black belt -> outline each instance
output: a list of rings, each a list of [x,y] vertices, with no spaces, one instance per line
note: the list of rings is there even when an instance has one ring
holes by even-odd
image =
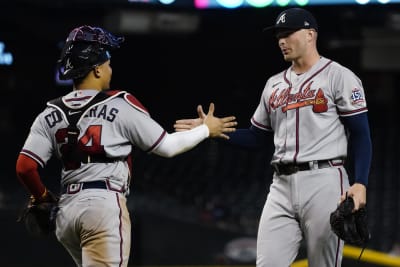
[[[112,187],[109,182],[105,181],[89,181],[91,182],[74,183],[66,185],[62,187],[61,192],[63,194],[74,194],[86,189],[104,189],[122,193],[125,193],[125,188],[123,187],[119,189],[115,188]]]
[[[303,171],[315,169],[319,169],[331,167],[335,166],[339,166],[344,164],[344,160],[340,159],[333,159],[329,160],[325,160],[313,161],[303,163],[299,163],[295,164],[296,163],[275,164],[271,164],[274,169],[277,175],[289,175],[295,173],[299,171]]]
[[[111,163],[119,161],[125,161],[126,159],[126,157],[120,157],[110,158],[104,155],[83,155],[85,156],[81,156],[81,162],[84,163]]]

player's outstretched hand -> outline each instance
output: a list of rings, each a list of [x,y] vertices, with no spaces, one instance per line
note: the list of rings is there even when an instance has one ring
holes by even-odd
[[[214,116],[215,107],[214,103],[210,103],[209,110],[206,115],[201,105],[197,106],[197,110],[199,117],[195,119],[183,119],[175,121],[174,127],[177,132],[189,130],[194,128],[202,124],[206,124],[209,129],[210,137],[218,137],[226,139],[229,139],[229,136],[225,134],[228,133],[233,132],[237,129],[235,127],[237,124],[235,116],[230,116],[219,118]]]
[[[230,133],[235,131],[236,130],[235,126],[237,125],[236,118],[233,116],[231,116],[223,118],[219,118],[214,116],[215,107],[214,103],[210,103],[209,109],[207,114],[203,120],[203,123],[207,125],[209,129],[210,137],[218,137],[226,139],[229,139],[229,136],[224,133]],[[200,110],[203,114],[202,109],[200,105],[200,109],[198,106],[198,112],[200,115]]]
[[[201,105],[198,105],[197,110],[198,116],[200,117],[193,119],[184,119],[176,120],[174,127],[176,132],[186,131],[194,128],[204,123],[204,119],[205,119],[207,115],[204,112]]]

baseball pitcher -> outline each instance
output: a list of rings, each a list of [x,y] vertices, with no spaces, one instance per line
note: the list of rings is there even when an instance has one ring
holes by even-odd
[[[260,101],[251,119],[251,127],[247,129],[239,129],[230,135],[228,142],[244,146],[262,148],[266,141],[265,135],[273,132],[275,149],[271,163],[274,170],[274,176],[260,220],[257,239],[257,267],[265,267],[290,266],[296,257],[303,238],[305,242],[309,267],[336,267],[341,266],[343,243],[330,228],[330,215],[347,195],[354,200],[354,211],[366,206],[366,192],[372,152],[365,94],[361,81],[352,71],[336,62],[322,56],[318,53],[317,46],[318,27],[315,17],[309,12],[300,8],[290,8],[279,14],[274,25],[265,29],[276,37],[284,59],[292,64],[289,68],[269,78],[262,93]],[[199,119],[178,120],[174,126],[177,131],[186,131],[201,123],[206,116],[199,106]],[[350,186],[347,172],[343,165],[348,156],[354,157],[354,183]],[[348,143],[352,144],[349,156]]]

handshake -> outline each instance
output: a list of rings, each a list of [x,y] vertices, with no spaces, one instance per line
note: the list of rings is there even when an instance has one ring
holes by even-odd
[[[230,139],[227,133],[231,133],[236,130],[235,126],[237,125],[236,119],[234,116],[230,116],[219,118],[214,116],[215,106],[213,103],[210,103],[207,115],[203,110],[202,106],[200,104],[197,108],[198,118],[190,119],[184,119],[176,120],[175,125],[174,123],[174,128],[176,132],[180,132],[189,130],[201,125],[204,124],[208,127],[209,131],[209,136],[214,138],[217,137],[226,139]]]

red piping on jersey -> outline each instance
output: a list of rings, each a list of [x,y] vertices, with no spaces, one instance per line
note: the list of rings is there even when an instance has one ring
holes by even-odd
[[[119,189],[112,186],[112,184],[111,184],[109,179],[105,180],[106,185],[109,191],[110,190],[115,191],[121,193],[125,193],[127,189],[126,190],[125,186],[123,186],[120,188]]]
[[[120,211],[119,214],[119,226],[120,244],[120,261],[119,266],[121,267],[123,263],[123,243],[122,226],[122,211],[121,207],[118,193],[116,193],[117,203]]]
[[[41,165],[41,167],[44,167],[45,163],[44,162],[39,156],[32,152],[28,150],[24,149],[22,150],[21,150],[20,154],[23,154],[30,157],[31,158]]]
[[[356,110],[344,112],[340,112],[339,115],[348,115],[357,113],[367,111],[367,107],[363,107],[365,108],[361,108]]]
[[[335,260],[335,265],[333,266],[338,267],[339,267],[338,265],[339,261],[338,263],[339,258],[339,254],[341,243],[340,239],[341,238],[337,237],[337,246]]]
[[[163,132],[155,143],[147,150],[144,152],[149,152],[153,150],[161,141],[163,139],[167,132],[164,130]]]
[[[313,78],[321,72],[330,64],[334,61],[331,60],[330,61],[326,63],[323,67],[316,72],[305,81],[303,83],[300,88],[300,92],[301,92],[305,84],[307,83]]]
[[[338,169],[340,176],[340,181],[341,191],[341,195],[345,194],[344,193],[343,182],[343,174],[341,169],[339,167]]]
[[[268,131],[272,130],[272,127],[271,126],[267,126],[260,123],[255,120],[253,116],[251,119],[252,124],[264,130],[270,130]],[[268,106],[264,100],[263,103],[265,109],[267,113],[270,113],[270,108],[269,110]]]
[[[287,68],[284,72],[283,77],[284,81],[288,84],[289,88],[288,87],[289,91],[288,93],[290,93],[291,87],[292,89],[292,84],[290,80],[288,79],[287,79],[286,75],[287,77],[287,73],[290,68],[288,70]],[[286,151],[286,147],[287,141],[286,143],[287,139],[286,141],[287,138],[285,138],[284,150]],[[288,99],[290,98],[287,98],[286,102],[286,106],[288,103]],[[279,161],[281,161],[281,160],[283,156],[282,156]],[[286,119],[287,117],[287,111],[286,113]]]
[[[285,70],[283,75],[284,81],[288,84],[291,89],[292,85],[292,84],[290,80],[286,78],[287,74],[286,76],[288,70],[290,69],[291,68]]]
[[[299,108],[296,108],[296,150],[295,154],[293,158],[293,162],[295,163],[297,162],[297,158],[299,151],[299,122],[300,118],[299,117]],[[300,92],[302,92],[304,86],[312,79],[324,70],[327,66],[333,62],[331,59],[329,62],[328,62],[321,68],[312,75],[306,80],[303,83],[300,87],[299,93]],[[286,75],[286,72],[285,73]],[[285,78],[286,80],[286,77]]]
[[[299,119],[300,121],[299,116],[299,108],[296,108],[296,150],[293,158],[293,162],[295,163],[297,162],[297,158],[299,151]]]
[[[341,242],[339,237],[336,239],[338,240],[337,243],[337,247],[335,261],[335,265],[333,266],[338,267],[339,267],[338,264],[339,254]],[[340,185],[341,195],[343,195],[344,188],[343,187],[343,174],[341,169],[339,167],[338,169],[340,181]]]
[[[258,122],[253,118],[251,118],[251,122],[256,126],[264,130],[272,130],[272,128],[264,125]]]

